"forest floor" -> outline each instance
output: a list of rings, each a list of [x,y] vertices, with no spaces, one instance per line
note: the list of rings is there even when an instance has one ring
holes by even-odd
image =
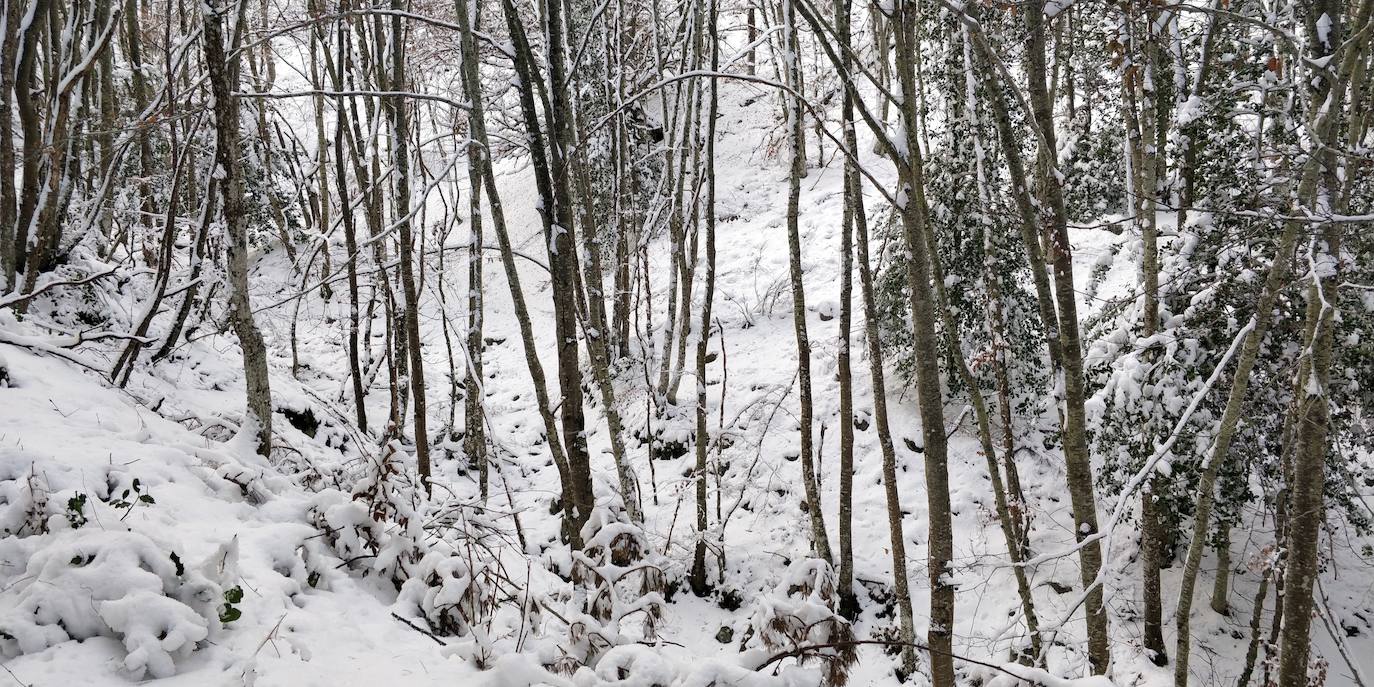
[[[10,344],[1,347],[12,381],[0,394],[0,486],[13,496],[32,478],[63,499],[77,492],[115,496],[137,479],[153,502],[93,506],[91,521],[78,529],[0,541],[0,619],[12,611],[10,590],[25,576],[14,561],[129,544],[122,537],[154,542],[191,566],[238,558],[225,574],[244,588],[240,619],[209,634],[207,647],[177,660],[175,676],[148,683],[162,685],[238,684],[256,679],[256,685],[527,684],[530,662],[509,656],[484,673],[465,660],[461,639],[444,646],[393,617],[391,585],[324,565],[321,579],[309,584],[294,552],[316,533],[306,519],[312,496],[301,479],[284,477],[213,420],[242,414],[243,385],[238,348],[232,337],[204,333],[166,363],[137,371],[125,392],[69,361]],[[782,582],[788,563],[808,555],[809,531],[796,459],[795,347],[787,286],[786,169],[765,151],[783,132],[772,127],[770,93],[734,85],[723,94],[718,173],[717,359],[708,372],[709,425],[723,424],[735,439],[721,454],[725,474],[712,487],[712,520],[725,513],[725,568],[710,573],[742,606],[677,591],[659,627],[665,671],[685,676],[701,660],[729,661],[744,634],[753,601]],[[485,403],[501,466],[492,475],[493,508],[520,514],[527,550],[506,552],[523,586],[550,594],[565,582],[539,569],[569,555],[557,543],[557,518],[548,515],[559,479],[547,456],[505,278],[494,252],[486,255]],[[288,261],[280,249],[258,254],[252,268],[253,299],[270,349],[274,400],[279,409],[311,409],[326,422],[312,438],[277,414],[277,432],[307,460],[338,461],[337,443],[356,439],[347,428],[346,293],[268,307],[296,293]],[[1000,664],[1025,632],[982,457],[961,407],[949,407],[950,467],[955,528],[956,651]],[[835,302],[839,298],[840,165],[829,146],[802,184],[801,230],[821,447],[818,464],[830,537],[837,538],[838,466]],[[862,607],[855,634],[870,637],[891,628],[887,521],[876,436],[871,426],[855,432],[855,571]],[[1251,604],[1260,577],[1247,564],[1266,542],[1238,541],[1235,546],[1230,616],[1217,615],[1200,599],[1193,613],[1195,684],[1231,685],[1239,673],[1248,641]],[[1371,542],[1336,531],[1323,584],[1338,633],[1366,677],[1374,674],[1374,565],[1365,551]],[[1112,533],[1106,595],[1113,619],[1113,679],[1120,685],[1171,685],[1173,667],[1155,668],[1140,650],[1139,581],[1130,576],[1138,535],[1128,520]],[[648,446],[630,440],[652,544],[683,570],[691,562],[691,455],[648,463]],[[927,510],[913,389],[888,376],[918,636],[925,632]],[[449,412],[449,361],[440,314],[440,288],[457,323],[466,307],[466,230],[461,226],[447,240],[443,272],[431,253],[425,278],[423,339],[432,427],[441,427]],[[0,685],[116,684],[132,679],[120,642],[99,637],[63,643],[5,662]],[[1056,629],[1047,669],[1065,677],[1086,673],[1075,556],[1062,556],[1035,568],[1032,582],[1042,626]],[[1037,555],[1067,550],[1073,538],[1061,460],[1056,455],[1029,447],[1017,457],[1034,520],[1033,546]],[[1134,246],[1126,237],[1098,229],[1078,229],[1072,234],[1085,318],[1106,296],[1124,294],[1135,285]],[[505,167],[501,197],[522,252],[543,259],[535,197],[525,167]],[[548,275],[524,260],[518,262],[546,370],[555,367]],[[451,455],[452,442],[436,449],[436,488],[465,501],[477,497],[476,474]],[[854,685],[895,685],[895,659],[878,648],[864,648],[850,679]],[[632,434],[647,424],[642,370],[637,362],[623,372],[620,401]],[[603,417],[595,406],[588,413],[594,469],[606,494],[614,481]],[[1327,685],[1356,685],[1331,636],[1317,623],[1313,641],[1330,663]],[[853,341],[856,408],[872,409],[859,314]],[[104,599],[98,570],[63,593],[67,603]],[[655,312],[663,312],[669,267],[662,261],[652,264]],[[387,401],[383,375],[369,397],[368,417],[382,421]],[[1165,618],[1170,617],[1180,564],[1165,570]],[[12,340],[37,334],[4,314],[0,330]],[[300,372],[293,379],[289,343],[295,316]],[[111,348],[83,350],[80,359],[102,367]],[[519,616],[499,618],[492,632],[516,633]],[[864,161],[890,183],[889,165],[872,155]],[[689,365],[680,386],[686,399],[697,386]],[[1202,586],[1209,592],[1216,561],[1205,559]],[[438,207],[428,207],[426,223],[437,226]],[[135,279],[124,307],[139,301]],[[173,639],[161,638],[162,647],[177,654]],[[993,677],[969,668],[968,679]]]

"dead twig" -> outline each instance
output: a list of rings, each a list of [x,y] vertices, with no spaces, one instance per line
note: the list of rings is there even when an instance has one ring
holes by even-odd
[[[441,646],[447,646],[447,643],[428,630],[421,627],[409,620],[393,612],[392,611],[391,616],[412,629],[428,637]]]

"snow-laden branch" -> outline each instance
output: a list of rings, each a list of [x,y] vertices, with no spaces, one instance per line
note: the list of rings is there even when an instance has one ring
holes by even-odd
[[[1178,420],[1166,441],[1157,447],[1154,453],[1143,466],[1125,485],[1106,527],[1080,540],[1070,547],[1059,551],[1043,554],[1027,560],[1019,565],[1034,566],[1053,560],[1073,555],[1091,542],[1106,539],[1110,550],[1110,537],[1115,527],[1133,505],[1132,496],[1156,469],[1158,464],[1172,448],[1193,414],[1222,375],[1233,356],[1256,325],[1256,317],[1252,316],[1249,322],[1239,331],[1225,354],[1216,366],[1202,388],[1195,393],[1193,399]],[[1101,574],[1093,585],[1101,583]]]
[[[397,97],[440,102],[465,111],[471,109],[470,104],[457,101],[447,97],[434,94],[412,91],[370,90],[346,90],[342,91],[318,89],[306,89],[286,92],[234,92],[233,96],[239,98],[264,99],[287,99],[313,97],[376,97],[380,98]]]
[[[1106,527],[1083,538],[1067,549],[1034,557],[1021,563],[1022,566],[1034,566],[1048,561],[1073,555],[1094,541],[1105,540],[1102,560],[1104,561],[1093,581],[1083,589],[1058,622],[1043,626],[1042,631],[1056,632],[1084,604],[1095,589],[1103,585],[1106,576],[1111,569],[1112,536],[1116,528],[1134,504],[1134,495],[1156,470],[1159,464],[1172,448],[1196,410],[1223,374],[1231,360],[1258,323],[1258,313],[1239,331],[1205,383],[1194,395],[1188,406],[1179,418],[1166,441],[1158,447],[1140,470],[1124,485]],[[1045,647],[1051,646],[1054,642],[1046,642]]]
[[[850,150],[824,123],[824,111],[788,85],[761,76],[723,72],[705,69],[694,69],[667,77],[625,98],[622,104],[591,125],[587,132],[595,131],[605,126],[635,103],[644,98],[675,83],[698,78],[720,78],[760,84],[780,90],[796,99],[821,123],[818,128],[837,148],[844,156],[852,161],[863,176],[871,182],[880,195],[892,205],[897,206],[897,199],[888,191],[883,183],[864,165],[857,152]],[[573,148],[580,147],[581,142]]]
[[[78,286],[88,284],[103,278],[113,275],[118,268],[112,267],[106,270],[94,273],[78,279],[58,280],[51,280],[47,281],[29,293],[17,294],[11,294],[0,299],[0,309],[10,308],[27,303],[33,299],[52,289],[67,286]]]

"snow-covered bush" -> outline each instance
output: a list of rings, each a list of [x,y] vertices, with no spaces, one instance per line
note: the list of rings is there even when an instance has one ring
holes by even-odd
[[[571,552],[573,589],[570,594],[559,594],[557,600],[566,601],[566,609],[557,615],[565,624],[567,642],[559,642],[557,650],[546,659],[545,665],[556,672],[571,674],[583,666],[594,668],[616,647],[655,639],[663,612],[669,562],[651,548],[642,528],[628,520],[618,498],[613,497],[598,504],[581,530],[584,549]]]
[[[2,460],[0,464],[0,533],[7,537],[22,537],[47,532],[47,510],[48,494],[38,481],[38,477],[32,465],[24,466],[22,462],[14,460]]]
[[[471,657],[480,665],[490,660],[490,647],[483,624],[491,618],[496,606],[497,573],[491,566],[491,557],[484,547],[474,545],[464,527],[490,527],[489,523],[470,524],[465,518],[446,523],[454,537],[427,537],[421,521],[430,504],[424,497],[417,478],[406,468],[402,445],[395,441],[389,442],[375,459],[369,459],[366,469],[349,494],[330,488],[317,494],[309,516],[349,568],[390,581],[399,592],[394,608],[399,616],[423,620],[434,634],[453,636],[476,635],[478,647]]]
[[[237,585],[237,538],[225,543],[197,566],[188,565],[176,544],[158,535],[157,528],[108,527],[128,519],[137,510],[159,508],[153,490],[176,481],[172,471],[155,469],[140,478],[118,463],[85,468],[12,449],[0,452],[0,527],[6,536],[0,542],[0,652],[9,657],[38,652],[67,641],[106,637],[120,641],[128,652],[122,665],[132,677],[164,677],[176,673],[175,661],[191,653],[201,641],[211,637],[221,625],[238,619],[242,591]]]
[[[404,452],[399,442],[392,441],[383,447],[378,456],[368,459],[367,468],[349,495],[336,490],[324,490],[317,495],[310,516],[315,525],[324,532],[337,553],[350,568],[362,571],[363,576],[374,573],[392,582],[398,590],[410,575],[408,567],[424,558],[421,543],[423,536],[418,511],[420,504],[419,482],[406,468],[402,460]]]
[[[675,684],[678,673],[678,667],[652,648],[640,645],[630,644],[614,647],[607,651],[595,668],[596,677],[607,687],[668,687]]]
[[[46,536],[41,546],[33,547],[26,561],[16,561],[14,555],[24,556],[21,547],[5,546],[4,560],[21,563],[24,569],[5,590],[10,602],[0,614],[0,648],[6,657],[41,651],[62,642],[105,636],[121,641],[128,653],[122,665],[134,677],[166,677],[176,673],[175,660],[186,656],[224,622],[235,619],[224,612],[232,596],[225,586],[235,576],[236,541],[219,550],[196,569],[188,568],[172,550],[137,532],[66,530]]]
[[[611,509],[603,506],[594,510],[581,532],[584,543],[583,551],[574,553],[573,578],[591,592],[585,611],[602,622],[619,622],[630,614],[642,613],[644,617],[644,634],[646,638],[654,638],[661,613],[666,578],[664,569],[665,561],[652,550],[642,528],[625,519],[623,509]]]
[[[802,665],[815,664],[822,670],[824,684],[840,686],[845,685],[850,669],[858,659],[855,634],[849,622],[837,613],[836,576],[830,565],[821,559],[806,559],[793,562],[773,594],[761,596],[757,601],[750,620],[751,642],[774,654],[792,653]]]
[[[1121,212],[1127,207],[1127,197],[1125,185],[1126,172],[1122,152],[1122,125],[1118,107],[1111,103],[1109,107],[1085,108],[1079,111],[1062,143],[1061,158],[1065,163],[1065,202],[1069,215],[1074,218],[1094,218]]]
[[[424,618],[436,634],[463,636],[470,634],[484,621],[491,616],[496,604],[494,573],[483,558],[466,558],[457,552],[432,550],[410,569],[411,577],[403,583],[397,602],[397,607]]]

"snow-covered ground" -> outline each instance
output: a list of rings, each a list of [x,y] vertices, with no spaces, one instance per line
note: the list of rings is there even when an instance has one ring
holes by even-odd
[[[286,475],[230,434],[242,411],[243,384],[236,344],[231,336],[206,336],[157,367],[140,369],[124,391],[68,360],[0,344],[11,379],[0,395],[0,525],[10,534],[33,534],[34,498],[45,499],[49,533],[0,539],[0,642],[25,648],[25,655],[7,660],[1,680],[27,685],[110,684],[147,679],[166,685],[526,684],[554,678],[511,656],[480,672],[469,658],[471,640],[430,638],[392,614],[405,611],[389,581],[358,575],[327,545],[309,517],[333,475]],[[736,439],[721,455],[727,468],[710,496],[729,515],[722,589],[737,591],[742,609],[680,591],[671,598],[659,628],[661,665],[647,674],[729,684],[744,673],[730,670],[754,600],[782,583],[788,563],[806,557],[810,539],[796,456],[795,346],[786,283],[786,170],[760,143],[774,132],[767,92],[734,85],[724,92],[718,162],[719,270],[715,311],[722,327],[707,384],[711,427],[721,421]],[[519,514],[534,569],[508,565],[508,571],[532,593],[556,594],[570,584],[537,569],[538,560],[557,557],[557,518],[547,515],[559,481],[545,448],[506,282],[494,253],[486,255],[486,407],[501,466],[493,472],[492,509]],[[954,643],[960,654],[1000,664],[1023,632],[1014,582],[995,517],[985,464],[967,423],[952,437],[950,456],[958,612]],[[338,288],[328,305],[309,297],[298,312],[300,377],[290,375],[289,341],[293,302],[258,312],[272,356],[274,399],[279,409],[310,410],[325,424],[311,437],[277,414],[276,431],[301,463],[350,469],[342,457],[359,437],[347,428],[346,295]],[[826,515],[833,539],[838,500],[836,322],[820,316],[839,296],[840,169],[837,163],[811,169],[802,186],[801,230],[821,444],[819,465]],[[894,624],[882,601],[892,576],[876,434],[871,427],[856,432],[855,572],[864,608],[854,627],[860,637],[875,635]],[[694,506],[687,477],[692,456],[648,462],[648,446],[630,440],[630,453],[642,487],[649,541],[681,571],[690,563]],[[889,380],[918,635],[925,631],[927,512],[913,393],[894,377]],[[1138,581],[1132,578],[1135,529],[1115,531],[1107,598],[1113,615],[1114,679],[1121,685],[1171,685],[1172,667],[1156,668],[1141,656]],[[443,274],[431,252],[422,305],[432,428],[448,417],[448,364],[437,293],[443,279],[451,318],[463,320],[466,277],[465,228],[449,236]],[[1340,545],[1323,582],[1343,637],[1366,675],[1374,675],[1374,572],[1361,540]],[[1232,684],[1241,667],[1257,573],[1234,575],[1230,617],[1195,604],[1195,684]],[[1032,580],[1042,626],[1061,625],[1047,665],[1051,674],[1074,677],[1086,673],[1075,556],[1063,556],[1036,567]],[[1084,228],[1073,235],[1084,314],[1135,284],[1134,259],[1123,236]],[[1073,540],[1059,457],[1035,451],[1022,457],[1021,474],[1034,514],[1033,544],[1037,554],[1066,550]],[[543,256],[534,190],[523,167],[509,166],[501,195],[512,232],[528,255]],[[538,265],[518,262],[546,368],[554,364],[548,277]],[[256,305],[276,303],[297,290],[281,250],[255,256],[252,280]],[[436,450],[436,489],[466,503],[478,497],[475,472]],[[896,684],[894,659],[875,647],[862,649],[851,684]],[[588,417],[594,466],[603,495],[615,484],[604,421],[594,407]],[[1331,637],[1318,626],[1313,639],[1331,662],[1327,685],[1354,685]],[[629,430],[644,428],[646,399],[628,382],[619,398]],[[854,342],[857,409],[872,408],[857,316]],[[664,312],[668,250],[652,250],[656,312]],[[492,624],[498,648],[528,631],[517,612]],[[1243,569],[1264,542],[1236,542],[1235,568]],[[235,587],[242,591],[232,622],[213,622]],[[369,417],[385,418],[386,390],[379,385],[370,396]],[[70,354],[107,367],[109,350],[96,347]],[[514,519],[503,514],[498,522],[515,561]],[[577,675],[575,684],[619,684],[605,673]],[[890,166],[874,156],[865,160],[880,179],[891,179]],[[26,327],[2,314],[5,337],[21,337]],[[1176,589],[1177,565],[1165,572],[1165,590]],[[1089,286],[1094,266],[1107,270],[1100,284]],[[1204,582],[1210,582],[1214,561],[1204,560]],[[996,675],[967,667],[969,679]],[[682,389],[696,388],[689,369]]]

